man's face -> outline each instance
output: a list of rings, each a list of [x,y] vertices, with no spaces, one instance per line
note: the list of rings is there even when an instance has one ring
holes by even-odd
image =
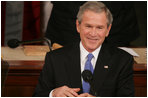
[[[108,28],[107,25],[107,18],[105,12],[97,13],[87,10],[89,11],[85,11],[82,17],[82,20],[80,25],[77,19],[76,23],[77,29],[77,30],[80,34],[80,36],[82,44],[84,47],[88,52],[92,52],[98,48],[103,42],[108,35],[111,27],[111,24]]]

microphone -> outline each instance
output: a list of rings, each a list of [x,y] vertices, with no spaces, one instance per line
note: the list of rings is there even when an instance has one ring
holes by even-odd
[[[91,76],[93,76],[91,72],[92,71],[86,70],[85,69],[82,73],[82,76],[84,81],[89,83],[90,85],[93,79],[93,77]]]
[[[12,39],[7,42],[8,47],[12,48],[16,48],[17,47],[21,44],[27,44],[30,43],[28,44],[32,43],[36,43],[43,42],[43,41],[47,42],[47,43],[49,47],[50,51],[52,51],[51,46],[51,41],[46,38],[40,38],[42,39],[37,39],[24,41],[20,41],[16,39]]]
[[[82,76],[84,81],[89,83],[90,85],[90,91],[92,95],[97,96],[97,93],[94,88],[93,85],[92,80],[93,82],[93,76],[92,72],[88,70],[84,70],[82,73]]]

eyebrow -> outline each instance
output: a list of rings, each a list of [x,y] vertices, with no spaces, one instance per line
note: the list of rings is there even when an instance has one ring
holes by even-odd
[[[93,26],[91,24],[87,23],[86,22],[85,26]],[[104,25],[98,25],[95,27],[104,27]]]

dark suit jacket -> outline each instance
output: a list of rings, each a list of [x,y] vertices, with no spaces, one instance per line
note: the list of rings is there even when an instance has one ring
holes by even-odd
[[[134,92],[133,71],[133,58],[131,55],[124,51],[106,44],[103,44],[101,49],[97,60],[95,70],[94,68],[93,81],[94,87],[99,97],[100,96],[134,96]],[[71,88],[81,88],[81,91],[78,93],[82,93],[81,68],[80,70],[80,52],[79,43],[76,43],[54,51],[52,52],[47,53],[45,60],[45,64],[39,78],[39,83],[36,88],[35,92],[33,96],[49,96],[50,91],[54,89],[55,88],[66,85],[70,87]],[[108,68],[104,68],[104,66],[108,66]]]

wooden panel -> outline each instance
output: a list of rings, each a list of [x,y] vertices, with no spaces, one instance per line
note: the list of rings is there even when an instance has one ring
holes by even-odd
[[[33,93],[37,83],[38,83],[38,78],[42,69],[44,62],[42,61],[9,61],[9,66],[10,64],[8,76],[6,80],[4,89],[2,93],[2,96],[9,97],[31,97]],[[147,96],[147,70],[145,64],[136,64],[135,62],[134,67],[134,74],[135,92],[136,92],[135,96],[140,97],[138,96],[145,97]]]
[[[25,76],[21,75],[23,76],[8,76],[6,82],[4,83],[8,86],[14,86],[12,85],[21,86],[36,86],[36,85],[38,82],[38,77],[40,76]]]
[[[2,96],[9,97],[19,97],[17,96],[22,97],[31,97],[38,82],[39,72],[38,74],[34,74],[30,73],[32,74],[26,73],[27,74],[23,73],[15,73],[17,74],[13,73],[14,74],[10,73],[9,73],[5,83],[5,86]]]
[[[18,86],[14,85],[12,86],[6,86],[3,93],[3,97],[19,97],[17,96],[22,97],[31,97],[35,89],[35,86]]]
[[[135,96],[138,97],[147,97],[147,88],[145,87],[136,87],[135,90]]]

